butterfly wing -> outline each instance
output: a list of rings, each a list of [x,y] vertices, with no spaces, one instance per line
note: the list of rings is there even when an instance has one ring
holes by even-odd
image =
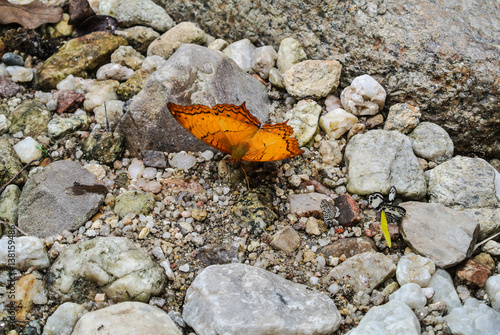
[[[242,160],[249,161],[275,161],[293,157],[301,154],[304,152],[299,147],[296,139],[289,136],[293,134],[293,128],[289,126],[285,123],[273,124],[266,124],[262,126],[248,142],[248,151],[242,158]]]
[[[382,194],[377,192],[375,193],[373,193],[368,196],[368,204],[373,208],[377,208],[384,202],[384,198]]]
[[[385,239],[389,248],[391,248],[392,243],[391,242],[390,234],[388,228],[388,222],[386,217],[385,210],[382,210],[381,213],[381,219],[380,226],[383,233]]]
[[[330,224],[328,225],[333,224],[334,221],[339,214],[339,209],[334,205],[332,203],[325,199],[323,199],[320,204],[320,207],[323,213],[323,215],[325,223]]]
[[[400,221],[406,214],[406,210],[402,207],[385,203],[384,203],[380,205],[379,210],[383,211],[387,217],[390,222],[396,223]]]
[[[244,103],[240,106],[225,104],[221,104],[217,105],[212,108],[202,105],[182,106],[168,102],[167,106],[174,117],[182,126],[192,134],[207,144],[218,150],[230,155],[236,145],[244,139],[252,136],[258,130],[260,123],[257,118],[251,115],[245,107]]]
[[[388,197],[388,201],[389,203],[393,203],[396,198],[397,194],[397,191],[395,186],[391,186]]]

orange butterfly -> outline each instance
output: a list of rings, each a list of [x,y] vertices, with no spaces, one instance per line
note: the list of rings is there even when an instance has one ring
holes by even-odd
[[[231,155],[231,161],[273,161],[293,157],[303,153],[299,147],[296,139],[289,136],[293,134],[293,128],[284,123],[262,125],[258,119],[247,110],[244,103],[240,106],[228,104],[218,104],[211,108],[203,105],[181,106],[168,102],[167,107],[178,122],[193,135],[207,144],[220,151]]]

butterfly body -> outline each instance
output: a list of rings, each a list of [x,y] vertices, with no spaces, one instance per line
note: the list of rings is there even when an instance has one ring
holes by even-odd
[[[166,105],[174,117],[183,127],[196,137],[212,147],[224,153],[231,155],[231,161],[271,161],[294,157],[302,153],[295,138],[290,137],[293,133],[293,128],[284,123],[262,125],[246,108],[244,103],[240,106],[225,104],[218,104],[211,108],[203,105],[182,106],[171,103]]]

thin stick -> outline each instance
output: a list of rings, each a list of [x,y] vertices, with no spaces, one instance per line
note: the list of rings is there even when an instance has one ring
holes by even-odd
[[[18,231],[25,236],[26,236],[30,235],[28,234],[15,225],[11,223],[4,221],[0,221],[0,224],[5,225],[3,226],[13,227]]]

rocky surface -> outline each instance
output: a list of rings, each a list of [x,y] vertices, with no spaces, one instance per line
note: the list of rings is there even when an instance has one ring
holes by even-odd
[[[346,1],[341,4],[290,4],[283,13],[275,12],[270,29],[265,24],[266,4],[247,15],[257,19],[239,40],[206,30],[212,23],[201,20],[181,22],[176,0],[164,8],[149,0],[89,2],[97,16],[86,23],[67,24],[70,14],[59,23],[28,31],[4,26],[0,30],[0,138],[1,222],[0,303],[0,326],[19,334],[77,333],[92,329],[114,333],[139,332],[201,334],[211,327],[229,329],[231,333],[370,333],[442,335],[469,329],[474,333],[494,332],[492,323],[473,324],[474,318],[481,313],[496,321],[498,311],[499,233],[500,162],[484,155],[497,149],[493,140],[488,148],[478,144],[496,134],[487,127],[498,120],[491,116],[485,124],[483,114],[496,99],[494,84],[485,89],[485,72],[499,58],[485,65],[482,54],[460,61],[461,43],[452,64],[441,61],[449,56],[435,51],[450,40],[441,36],[432,44],[406,44],[414,28],[420,36],[436,28],[418,29],[426,21],[438,25],[450,15],[458,18],[484,5],[474,3],[462,11],[450,10],[438,19],[419,19],[420,12],[400,18],[398,22],[414,22],[387,34],[397,13],[435,6],[426,2],[405,6]],[[171,101],[180,104],[244,103],[262,123],[289,122],[304,154],[277,162],[229,162],[222,154],[196,140],[172,118],[165,104]],[[324,20],[310,20],[308,28],[281,35],[309,15],[321,16],[323,12],[307,12],[281,29],[281,14],[318,6],[328,13]],[[370,193],[379,191],[384,201],[406,208],[407,214],[395,219],[393,206],[385,205],[392,246],[388,247],[380,212],[368,201]],[[332,44],[316,43],[323,31],[305,36],[303,32],[333,24],[343,24],[323,40],[342,41],[335,50]],[[273,46],[254,35],[255,27],[273,30]],[[235,34],[245,21],[228,16],[216,22],[224,33],[226,20],[232,21]],[[241,130],[221,123],[221,131],[245,139]],[[491,23],[482,19],[481,27],[462,33],[463,40]],[[472,138],[467,156],[453,156],[453,150],[464,155],[464,139]],[[400,50],[387,43],[406,35]],[[196,18],[213,15],[212,2]],[[231,15],[255,5],[240,3]],[[476,51],[482,40],[477,38],[467,47]],[[396,187],[395,199],[386,197],[391,185]],[[197,7],[197,1],[182,5],[184,10]],[[48,86],[40,86],[40,74],[46,75]],[[51,4],[68,8],[68,1],[56,1]],[[467,71],[471,64],[480,66],[473,74]],[[12,301],[19,307],[15,312],[7,308]],[[25,322],[10,325],[7,317]],[[77,37],[91,30],[107,30]],[[226,13],[226,4],[215,12]],[[40,176],[47,178],[33,188]],[[226,304],[228,293],[235,303]],[[398,62],[386,60],[397,55]]]
[[[362,74],[374,74],[388,93],[388,104],[411,101],[417,103],[422,113],[422,120],[436,123],[444,127],[454,141],[456,152],[462,154],[474,153],[497,158],[500,152],[500,120],[494,111],[498,105],[498,92],[494,85],[495,78],[499,77],[499,51],[492,46],[500,40],[495,32],[500,10],[493,0],[471,5],[453,2],[442,5],[431,1],[413,2],[388,1],[381,4],[365,1],[347,1],[340,3],[318,3],[276,4],[269,0],[256,3],[240,3],[236,0],[225,2],[220,1],[211,3],[212,10],[206,10],[202,1],[186,3],[176,0],[159,2],[168,5],[170,15],[180,21],[196,22],[204,31],[218,37],[235,41],[244,38],[277,46],[284,38],[294,37],[310,59],[335,59],[342,63],[343,69],[340,88],[346,88],[354,78]],[[485,17],[481,24],[470,26],[469,17]],[[462,99],[461,92],[471,92]]]

